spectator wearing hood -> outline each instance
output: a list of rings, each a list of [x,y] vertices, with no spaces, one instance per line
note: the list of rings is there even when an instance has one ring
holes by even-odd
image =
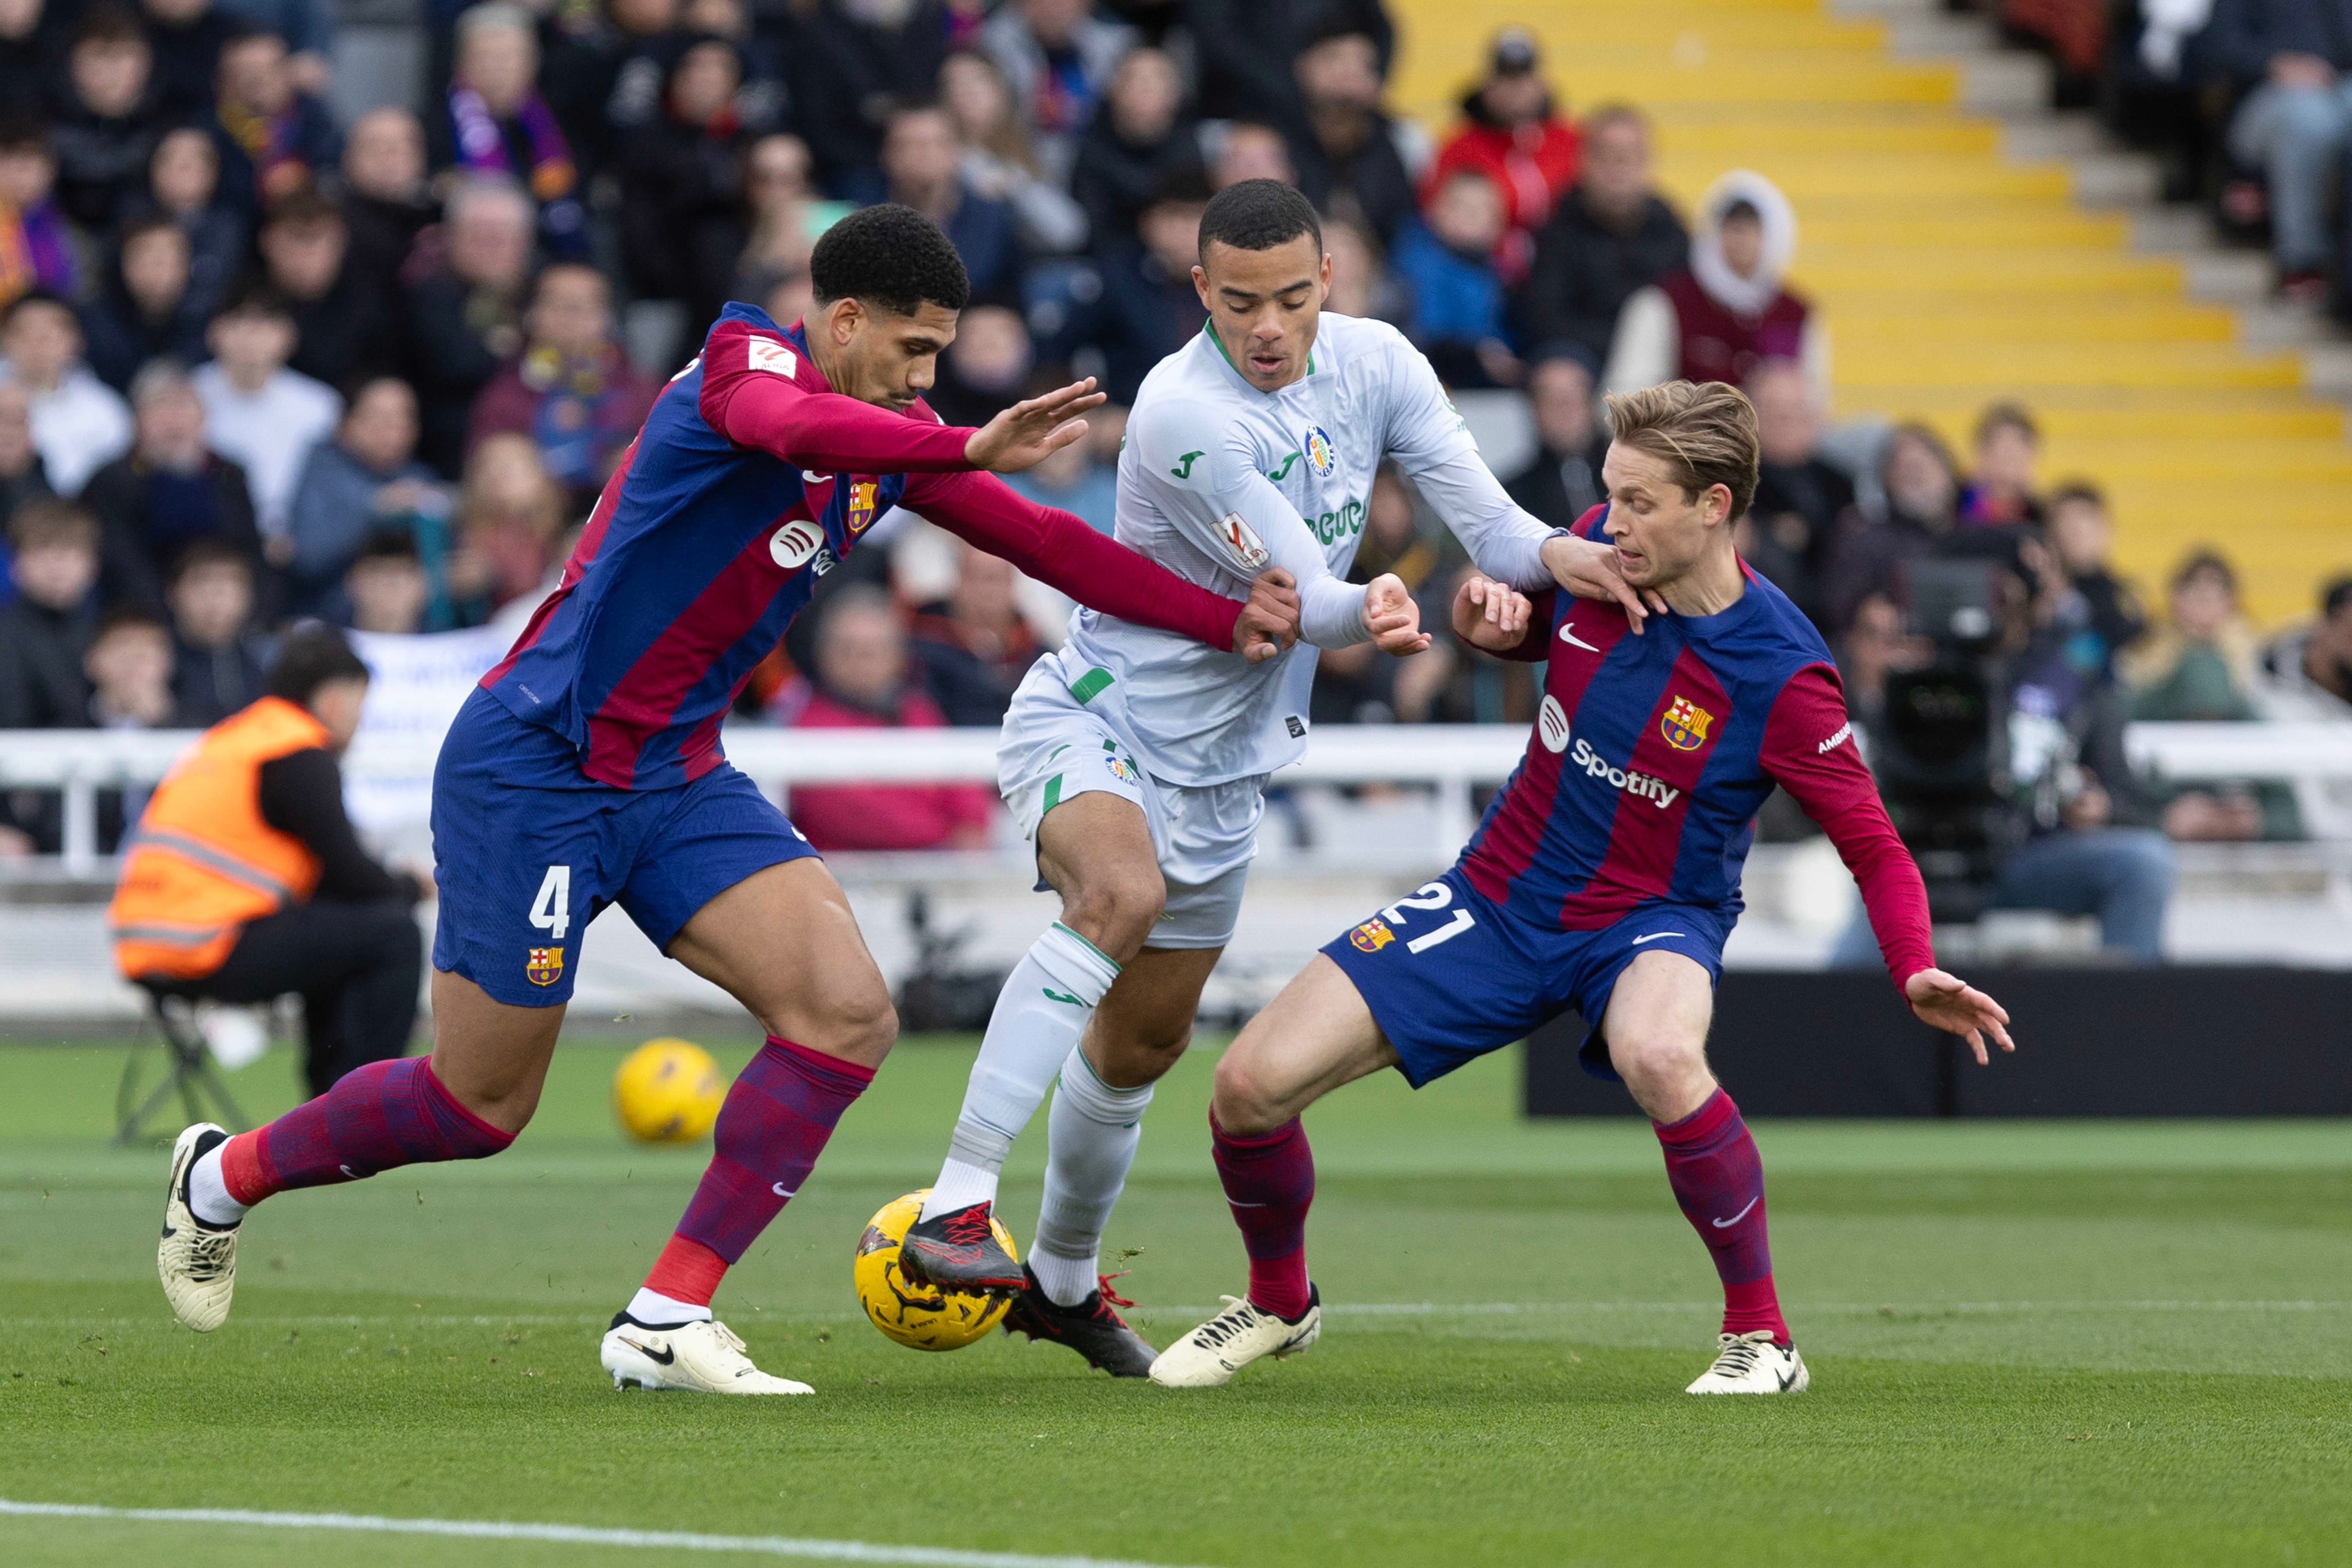
[[[698,334],[725,304],[749,228],[744,211],[744,152],[761,128],[745,125],[736,101],[742,84],[742,58],[731,41],[706,35],[692,37],[669,63],[657,117],[628,136],[621,152],[623,176],[622,237],[628,278],[640,297],[682,301]]]
[[[1073,195],[1087,213],[1093,243],[1098,252],[1118,238],[1134,236],[1144,208],[1153,201],[1162,181],[1176,171],[1199,166],[1202,153],[1198,125],[1186,112],[1184,84],[1177,65],[1166,51],[1140,46],[1124,55],[1111,76],[1103,101],[1079,145],[1071,181]]]
[[[1041,166],[1056,184],[1067,182],[1081,133],[1085,131],[1119,59],[1137,40],[1133,28],[1095,15],[1094,0],[1010,0],[981,26],[977,44],[1001,68],[1026,118],[1029,135]]]
[[[1775,184],[1750,171],[1736,171],[1717,180],[1699,203],[1699,224],[1691,242],[1687,265],[1626,301],[1604,372],[1604,384],[1612,392],[1636,390],[1675,378],[1742,385],[1767,359],[1799,360],[1810,378],[1827,390],[1826,342],[1805,300],[1780,284],[1797,248],[1794,212]]]
[[[58,169],[45,127],[30,114],[12,113],[0,122],[0,309],[29,289],[42,288],[69,298],[78,292],[79,271],[70,230],[53,196]]]
[[[231,36],[220,53],[215,124],[220,153],[222,194],[232,205],[254,214],[333,170],[341,150],[339,134],[323,103],[296,87],[285,40],[273,33],[241,28]]]
[[[1319,210],[1333,216],[1362,222],[1387,246],[1415,210],[1415,185],[1410,168],[1426,156],[1416,127],[1391,119],[1381,107],[1383,90],[1376,40],[1349,19],[1335,16],[1318,29],[1294,62],[1295,97],[1304,113],[1288,135],[1290,155],[1297,172],[1297,184]]]
[[[1558,201],[1575,182],[1580,165],[1580,140],[1575,127],[1558,114],[1551,92],[1542,75],[1537,44],[1526,29],[1514,26],[1498,33],[1489,52],[1487,76],[1461,100],[1465,121],[1442,145],[1423,184],[1424,205],[1434,198],[1438,186],[1457,169],[1483,173],[1503,195],[1506,230],[1494,258],[1505,283],[1515,286],[1527,276],[1533,261],[1534,235],[1548,222]]]
[[[583,263],[555,263],[541,270],[525,321],[525,348],[485,386],[471,410],[468,451],[492,435],[508,431],[533,440],[551,478],[566,487],[573,511],[585,513],[648,413],[661,387],[634,370],[615,340],[610,289],[602,274]]]
[[[1690,247],[1690,237],[1674,211],[1653,187],[1649,123],[1638,109],[1612,104],[1592,111],[1584,124],[1578,180],[1538,235],[1530,272],[1518,291],[1521,340],[1531,344],[1574,342],[1601,363],[1610,352],[1621,310],[1629,298],[1683,265]]]
[[[58,163],[57,199],[68,216],[81,226],[101,232],[112,226],[141,180],[163,121],[154,93],[154,52],[137,16],[117,5],[102,5],[85,14],[77,30],[49,118],[50,143]]]
[[[488,0],[464,12],[457,20],[455,60],[443,111],[430,126],[436,166],[455,167],[474,177],[503,175],[520,183],[537,204],[539,239],[552,255],[584,256],[588,242],[579,172],[567,138],[536,84],[540,53],[530,13],[504,0]]]
[[[124,230],[102,294],[81,310],[85,360],[100,378],[119,392],[126,392],[139,368],[156,357],[168,357],[191,364],[205,357],[205,302],[190,298],[191,253],[187,235],[170,217],[156,214],[134,222]]]
[[[823,0],[797,25],[790,82],[800,126],[814,156],[818,179],[832,195],[854,201],[872,201],[881,194],[880,153],[894,107],[930,95],[950,47],[950,12],[942,0]]]

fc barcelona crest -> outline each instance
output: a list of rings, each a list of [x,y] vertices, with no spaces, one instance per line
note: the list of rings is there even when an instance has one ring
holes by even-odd
[[[873,521],[877,507],[878,484],[872,480],[857,480],[851,485],[845,523],[847,532],[854,537]]]
[[[1350,931],[1350,941],[1357,948],[1367,952],[1375,952],[1395,940],[1394,933],[1382,919],[1376,917],[1357,926]]]
[[[1706,742],[1714,716],[1684,696],[1676,695],[1672,700],[1668,710],[1661,721],[1661,732],[1669,744],[1680,751],[1696,751]]]
[[[527,951],[526,977],[535,985],[549,986],[560,980],[563,973],[564,950],[561,946],[532,948]]]

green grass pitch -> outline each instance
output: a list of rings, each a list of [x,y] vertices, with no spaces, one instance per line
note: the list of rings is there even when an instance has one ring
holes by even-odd
[[[908,1041],[845,1121],[813,1180],[727,1285],[719,1305],[764,1366],[816,1384],[816,1398],[759,1402],[614,1394],[594,1363],[597,1335],[667,1234],[704,1155],[625,1145],[604,1104],[614,1050],[566,1047],[538,1122],[505,1156],[275,1200],[247,1227],[235,1317],[205,1339],[173,1325],[152,1275],[162,1156],[102,1147],[120,1047],[0,1047],[0,1498],[49,1502],[343,1512],[802,1537],[1249,1568],[1258,1564],[2352,1563],[2352,1142],[2344,1124],[1763,1124],[1779,1279],[1815,1385],[1800,1398],[1696,1401],[1679,1391],[1708,1359],[1717,1289],[1641,1123],[1523,1124],[1507,1056],[1414,1095],[1384,1076],[1309,1113],[1322,1179],[1309,1243],[1330,1316],[1314,1352],[1201,1394],[1111,1384],[1061,1350],[998,1339],[949,1356],[900,1350],[855,1316],[850,1255],[866,1215],[934,1170],[970,1059],[970,1041]],[[1242,1283],[1242,1257],[1206,1157],[1210,1048],[1194,1051],[1162,1089],[1111,1244],[1139,1250],[1125,1285],[1160,1343]],[[0,1561],[13,1565],[711,1563],[709,1553],[84,1520],[0,1518]],[[1024,1245],[1036,1200],[1042,1125],[1018,1151],[1004,1208]],[[290,1102],[291,1065],[279,1054],[238,1076],[250,1110]]]

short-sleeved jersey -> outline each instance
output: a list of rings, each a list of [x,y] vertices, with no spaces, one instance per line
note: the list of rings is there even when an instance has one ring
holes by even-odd
[[[510,654],[481,683],[519,718],[559,732],[573,743],[587,778],[622,788],[661,788],[689,781],[719,765],[719,728],[734,698],[830,569],[904,493],[907,475],[806,471],[777,456],[740,447],[712,426],[704,408],[731,377],[783,376],[823,389],[799,329],[781,330],[761,310],[730,303],[711,330],[702,353],[666,387],[595,506],[556,591],[536,612]]]
[[[1525,756],[1464,854],[1463,871],[1483,895],[1533,921],[1568,931],[1601,929],[1649,901],[1700,905],[1736,918],[1755,815],[1777,783],[1828,830],[1860,885],[1897,984],[1932,963],[1923,885],[1881,806],[1869,770],[1857,755],[1831,654],[1808,619],[1771,584],[1749,571],[1741,598],[1716,616],[1652,615],[1638,636],[1618,603],[1544,595],[1519,656],[1547,660],[1544,692]],[[1579,534],[1597,533],[1601,509],[1579,522]]]
[[[1305,375],[1273,394],[1249,384],[1208,327],[1147,375],[1131,413],[1118,467],[1116,539],[1185,579],[1227,596],[1245,596],[1252,578],[1270,566],[1286,567],[1301,583],[1306,639],[1284,654],[1255,666],[1232,654],[1093,610],[1078,610],[1059,660],[1068,683],[1134,740],[1152,773],[1180,785],[1206,785],[1271,772],[1303,754],[1315,656],[1306,642],[1361,640],[1361,589],[1343,584],[1360,540],[1374,477],[1385,459],[1416,476],[1457,462],[1476,466],[1475,446],[1423,355],[1387,323],[1323,312]],[[1507,520],[1529,535],[1528,557],[1549,531],[1522,515]]]

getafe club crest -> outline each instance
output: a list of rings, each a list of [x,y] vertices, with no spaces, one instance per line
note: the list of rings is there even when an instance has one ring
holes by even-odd
[[[1661,722],[1661,731],[1667,742],[1677,750],[1693,751],[1699,749],[1707,740],[1709,728],[1714,716],[1684,696],[1675,695]]]
[[[1349,934],[1351,944],[1369,953],[1377,952],[1395,940],[1393,931],[1381,918],[1375,917],[1352,929]]]
[[[555,984],[562,976],[564,959],[562,947],[534,947],[527,951],[526,977],[534,984],[544,987]]]
[[[873,521],[877,502],[878,482],[870,480],[861,480],[852,483],[846,514],[846,531],[854,537]]]
[[[1116,778],[1126,784],[1133,785],[1140,783],[1139,770],[1128,759],[1113,754],[1106,754],[1104,763],[1108,771]]]
[[[1303,450],[1310,465],[1318,477],[1328,478],[1336,468],[1337,461],[1336,451],[1328,437],[1320,426],[1308,428],[1303,441]]]

